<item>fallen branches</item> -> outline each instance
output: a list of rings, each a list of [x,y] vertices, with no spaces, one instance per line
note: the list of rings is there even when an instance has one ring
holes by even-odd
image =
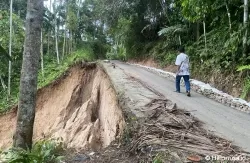
[[[201,122],[196,119],[185,111],[176,108],[176,105],[170,101],[165,99],[155,99],[148,103],[143,110],[147,118],[146,122],[142,124],[136,136],[133,140],[128,150],[131,152],[138,152],[147,150],[151,152],[160,148],[171,148],[180,149],[188,153],[194,153],[203,156],[209,155],[211,156],[215,155],[222,156],[230,156],[249,155],[249,153],[243,152],[238,147],[232,146],[230,142],[221,138],[219,138],[210,133],[201,127]]]

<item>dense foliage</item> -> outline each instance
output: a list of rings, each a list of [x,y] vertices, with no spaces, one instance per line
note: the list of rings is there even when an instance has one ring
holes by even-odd
[[[5,162],[12,163],[46,163],[57,163],[61,162],[64,158],[62,155],[64,149],[63,146],[62,142],[58,140],[42,140],[35,143],[30,151],[28,151],[21,149],[15,149],[13,148],[6,151],[4,151],[0,152],[0,160]]]
[[[249,64],[249,51],[250,37],[247,35],[249,23],[243,19],[244,13],[249,17],[248,13],[244,12],[244,6],[243,1],[231,0],[209,0],[205,1],[201,0],[179,0],[169,1],[161,0],[157,1],[149,0],[138,0],[134,1],[128,0],[105,0],[102,4],[103,18],[106,22],[108,27],[108,34],[111,39],[113,46],[110,52],[116,57],[124,58],[140,58],[151,57],[158,61],[163,65],[173,62],[177,47],[181,45],[185,45],[192,62],[192,70],[194,77],[200,76],[204,74],[212,76],[214,72],[218,73],[234,75],[240,73],[235,70],[240,66]],[[245,73],[241,73],[242,77],[241,81],[248,78]],[[126,53],[126,57],[124,57],[123,51]],[[246,46],[244,43],[244,38],[246,41]],[[109,57],[113,55],[108,53]]]
[[[43,78],[52,78],[44,72],[60,63],[65,61],[65,56],[71,54],[78,49],[82,49],[85,47],[91,48],[95,59],[100,58],[122,59],[122,60],[151,57],[157,61],[163,66],[172,63],[174,60],[177,47],[181,45],[185,45],[192,62],[192,69],[194,76],[207,71],[211,73],[211,67],[215,71],[234,73],[239,66],[248,65],[250,60],[249,53],[249,48],[250,40],[247,36],[247,46],[243,47],[243,40],[248,26],[243,21],[244,10],[243,9],[243,2],[235,0],[224,1],[214,0],[203,1],[201,0],[179,0],[169,1],[161,0],[157,1],[151,0],[101,0],[64,0],[59,2],[51,1],[47,2],[47,7],[44,11],[44,18],[42,38],[43,42],[42,46],[41,69]],[[0,108],[2,109],[11,104],[17,100],[24,39],[24,23],[26,11],[26,1],[20,0],[13,2],[13,11],[12,58],[12,64],[11,97],[7,97],[8,65],[8,59],[1,54],[0,76],[1,78],[0,101]],[[0,16],[0,44],[8,53],[9,45],[9,0],[1,5]],[[243,76],[247,81],[248,77],[243,72]],[[248,93],[244,93],[244,98],[247,94]],[[196,65],[202,65],[198,68]]]
[[[66,56],[87,45],[92,49],[95,58],[103,58],[120,59],[125,60],[130,59],[151,57],[160,62],[163,66],[170,63],[174,60],[176,48],[181,45],[185,45],[193,65],[192,69],[194,76],[207,71],[212,73],[211,68],[215,71],[235,73],[238,67],[249,64],[249,48],[250,40],[247,34],[248,21],[244,22],[244,5],[242,1],[234,0],[210,0],[206,1],[198,0],[175,0],[169,1],[161,0],[157,1],[151,0],[84,0],[64,0],[59,2],[55,1],[48,1],[44,13],[44,20],[42,36],[43,43],[42,45],[41,70],[44,78],[49,75],[43,72],[51,67],[51,63],[55,65],[64,62]],[[1,54],[0,76],[1,78],[0,102],[1,100],[0,108],[14,102],[12,101],[17,98],[24,39],[24,24],[26,9],[26,1],[22,0],[18,0],[13,2],[13,13],[12,56],[13,62],[12,64],[11,97],[7,98],[8,64],[8,59]],[[9,48],[9,1],[2,2],[0,13],[0,44],[7,52]],[[243,77],[247,79],[246,73],[243,73]],[[246,46],[244,43],[244,38],[246,38]],[[202,65],[198,68],[196,65]]]
[[[93,5],[91,1],[83,2],[86,4],[81,4],[77,1],[62,1],[58,2],[50,1],[52,4],[48,4],[44,11],[44,19],[43,23],[41,53],[42,55],[40,61],[41,66],[39,78],[39,86],[43,86],[54,80],[74,62],[78,59],[92,60],[106,58],[105,54],[109,48],[109,45],[106,40],[104,25],[99,24],[99,16],[95,13],[97,9],[94,10]],[[0,7],[0,29],[1,27],[0,36],[0,83],[0,112],[7,110],[14,104],[17,103],[19,89],[19,85],[24,41],[26,5],[26,1],[22,0],[13,1],[13,7],[12,20],[13,24],[12,29],[12,42],[11,51],[12,55],[11,59],[12,63],[10,86],[11,86],[11,93],[8,97],[8,89],[7,91],[9,70],[8,65],[9,57],[4,53],[9,53],[10,25],[9,1],[7,1]]]
[[[105,58],[126,60],[131,59],[139,59],[152,58],[157,61],[163,66],[173,63],[176,56],[176,49],[181,45],[185,46],[192,62],[192,72],[196,77],[203,75],[211,76],[215,73],[219,73],[235,77],[235,74],[240,74],[241,84],[245,84],[245,88],[242,92],[242,98],[247,97],[250,90],[250,79],[248,75],[250,60],[249,52],[250,38],[248,34],[249,23],[247,19],[249,16],[247,10],[249,6],[238,0],[134,0],[51,0],[43,2],[47,2],[43,17],[43,28],[41,34],[41,51],[39,79],[39,87],[45,86],[58,77],[73,63],[83,59],[90,61]],[[0,5],[0,100],[0,112],[8,110],[12,104],[17,103],[19,88],[21,66],[24,41],[26,8],[27,4],[27,0],[15,0],[13,4],[13,13],[10,14],[10,0],[1,0]],[[32,151],[14,150],[8,151],[5,156],[11,155],[9,162],[53,162],[61,159],[53,154],[57,145],[46,141],[39,144],[35,144]],[[12,90],[8,96],[8,82],[10,82],[9,90]],[[11,14],[13,19],[11,28],[10,23]],[[11,37],[12,47],[8,45]],[[11,57],[7,54],[11,50]],[[10,34],[10,28],[14,31]],[[8,64],[11,59],[12,65]]]
[[[12,72],[13,80],[11,85],[14,89],[13,90],[13,95],[12,97],[8,99],[9,102],[7,102],[7,91],[8,71],[8,58],[1,53],[0,58],[1,58],[0,65],[1,88],[0,91],[0,109],[2,104],[5,106],[6,103],[12,103],[16,97],[14,96],[16,96],[18,92],[19,80],[21,68],[22,56],[24,37],[24,31],[23,26],[24,24],[22,20],[18,15],[14,14],[13,15],[13,28],[15,32],[15,34],[13,34],[12,43],[13,41],[12,50],[12,61],[13,65]],[[9,47],[9,13],[7,10],[3,10],[1,11],[0,12],[0,28],[1,26],[0,35],[0,44],[4,50],[8,53]]]
[[[147,0],[147,1],[138,0],[132,2],[128,0],[124,1],[111,1],[106,0],[103,7],[105,9],[107,22],[109,25],[109,33],[114,44],[124,44],[129,57],[137,57],[141,55],[147,55],[149,50],[155,48],[155,43],[160,40],[163,40],[157,43],[162,44],[161,50],[165,52],[176,49],[179,45],[183,44],[190,47],[190,54],[195,60],[199,59],[204,61],[213,63],[216,67],[224,69],[225,68],[232,64],[236,65],[248,63],[248,58],[243,58],[242,45],[242,39],[244,30],[243,25],[243,15],[242,2],[234,0],[226,1],[213,0],[208,1],[194,0],[156,1]],[[203,22],[205,24],[205,32],[203,28]],[[248,43],[250,43],[249,36],[248,38]]]

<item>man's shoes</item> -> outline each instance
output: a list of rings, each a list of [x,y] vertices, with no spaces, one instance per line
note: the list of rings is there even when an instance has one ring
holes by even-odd
[[[173,92],[179,93],[181,92],[176,90]]]
[[[188,97],[190,97],[191,96],[190,91],[186,91]]]

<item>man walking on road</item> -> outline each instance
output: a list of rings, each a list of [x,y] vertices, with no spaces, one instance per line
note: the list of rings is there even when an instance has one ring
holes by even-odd
[[[184,47],[180,47],[178,50],[179,53],[176,59],[175,65],[179,66],[178,67],[178,69],[176,75],[176,92],[179,92],[180,94],[180,81],[182,77],[184,78],[186,90],[187,96],[191,96],[190,92],[190,88],[189,75],[190,77],[189,68],[189,58],[187,54],[185,54],[185,50]]]

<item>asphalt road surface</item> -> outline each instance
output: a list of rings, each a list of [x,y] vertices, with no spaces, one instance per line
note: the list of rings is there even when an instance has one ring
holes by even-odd
[[[176,103],[178,107],[190,111],[196,117],[205,123],[205,128],[210,130],[214,132],[215,134],[233,142],[233,144],[242,147],[246,151],[250,152],[250,115],[248,114],[234,109],[223,105],[204,96],[194,92],[190,92],[192,97],[187,97],[185,93],[185,88],[181,86],[181,91],[184,93],[178,93],[174,92],[175,88],[175,83],[165,78],[159,76],[142,68],[135,66],[116,61],[114,61],[118,67],[122,69],[128,74],[142,81],[162,94],[168,99]]]

